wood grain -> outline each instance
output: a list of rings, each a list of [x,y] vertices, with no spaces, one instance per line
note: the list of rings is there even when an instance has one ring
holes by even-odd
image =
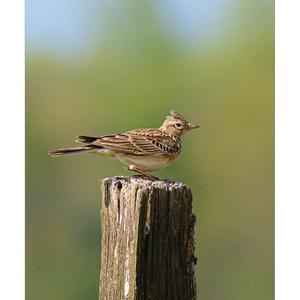
[[[194,272],[194,265],[196,261],[194,254],[194,233],[195,217],[192,213],[192,192],[184,183],[169,181],[152,181],[136,177],[114,177],[104,179],[101,185],[102,191],[101,224],[102,239],[101,246],[101,265],[99,291],[99,300],[150,300],[189,300],[196,299],[196,286]]]

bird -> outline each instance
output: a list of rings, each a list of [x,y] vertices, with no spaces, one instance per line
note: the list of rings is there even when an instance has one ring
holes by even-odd
[[[124,133],[112,134],[95,137],[82,135],[77,136],[75,142],[83,144],[78,147],[62,148],[49,151],[50,157],[57,157],[74,154],[91,153],[101,154],[102,156],[113,157],[117,159],[126,166],[128,170],[133,171],[151,180],[158,180],[158,178],[148,173],[165,168],[178,157],[181,151],[181,137],[187,132],[193,129],[200,127],[199,125],[194,125],[186,120],[182,115],[171,108],[170,113],[159,128],[148,128],[131,130]]]

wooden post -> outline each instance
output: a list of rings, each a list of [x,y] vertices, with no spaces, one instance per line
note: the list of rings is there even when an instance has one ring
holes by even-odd
[[[114,177],[103,179],[102,184],[101,231],[102,233],[101,264],[99,293],[99,300],[187,300],[196,299],[196,286],[194,274],[194,265],[196,261],[194,254],[194,231],[195,217],[192,213],[192,192],[184,183],[169,181],[151,181],[137,177]]]

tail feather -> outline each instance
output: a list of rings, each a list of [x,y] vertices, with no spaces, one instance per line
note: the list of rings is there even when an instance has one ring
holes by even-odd
[[[75,141],[79,143],[92,143],[96,140],[100,138],[98,137],[85,136],[81,135],[82,136],[77,136]]]
[[[78,154],[84,153],[95,152],[98,148],[94,146],[85,146],[81,147],[65,148],[64,148],[52,150],[47,153],[52,157],[56,157],[65,155]]]

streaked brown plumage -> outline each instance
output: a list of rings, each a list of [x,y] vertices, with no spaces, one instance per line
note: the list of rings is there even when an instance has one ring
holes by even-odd
[[[200,126],[194,125],[186,121],[185,118],[174,110],[170,110],[170,114],[159,128],[138,129],[118,134],[114,134],[97,137],[83,136],[78,136],[75,141],[86,145],[80,147],[56,149],[49,152],[52,157],[62,156],[67,154],[90,153],[98,153],[105,156],[115,157],[128,167],[129,170],[135,171],[154,180],[156,178],[148,173],[165,167],[179,156],[181,149],[181,137],[185,132]]]

